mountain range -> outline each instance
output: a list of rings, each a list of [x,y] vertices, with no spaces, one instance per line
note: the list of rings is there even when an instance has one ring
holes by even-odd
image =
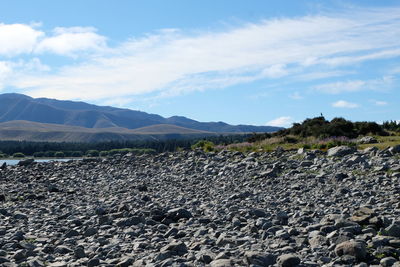
[[[83,142],[89,142],[115,140],[159,139],[188,137],[209,135],[256,132],[273,132],[283,128],[268,126],[232,125],[222,122],[201,122],[180,116],[165,118],[159,115],[134,110],[117,108],[108,106],[97,106],[83,102],[65,101],[43,98],[33,98],[25,95],[12,93],[0,95],[0,140],[54,141]]]

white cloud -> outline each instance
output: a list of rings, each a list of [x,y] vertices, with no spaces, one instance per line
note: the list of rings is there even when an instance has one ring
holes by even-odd
[[[0,55],[11,57],[19,54],[32,52],[39,38],[45,34],[43,32],[36,30],[32,27],[28,25],[20,24],[4,24],[0,23]]]
[[[374,104],[377,106],[384,106],[388,105],[388,102],[384,101],[376,101],[378,100],[374,101]]]
[[[106,38],[96,33],[96,29],[89,27],[79,27],[63,28],[59,27],[59,28],[54,29],[54,36],[45,38],[37,44],[35,51],[39,53],[48,52],[63,55],[71,55],[76,52],[81,51],[99,50],[106,48]]]
[[[290,126],[294,121],[292,117],[288,116],[283,116],[272,120],[266,123],[266,125],[272,126],[285,127]]]
[[[322,65],[331,68],[336,68],[342,64],[398,56],[400,41],[400,8],[381,8],[370,12],[366,10],[355,10],[351,13],[308,16],[289,19],[272,19],[216,32],[185,33],[178,30],[166,30],[129,40],[115,48],[107,48],[104,37],[96,34],[92,28],[58,28],[52,37],[43,38],[35,51],[56,53],[66,55],[79,51],[97,50],[96,57],[88,59],[82,63],[63,67],[51,74],[38,76],[21,73],[16,76],[11,85],[33,96],[44,96],[64,99],[105,100],[148,94],[159,96],[168,96],[187,93],[196,90],[204,90],[224,87],[258,80],[284,77],[293,74],[306,74],[310,68],[318,68]],[[356,80],[322,86],[318,90],[336,93],[343,92],[342,85],[347,86],[345,91],[361,91],[367,81]],[[338,75],[340,71],[333,69],[328,75]],[[320,73],[320,78],[327,74]]]
[[[332,103],[332,106],[338,108],[355,108],[359,107],[359,105],[355,103],[349,102],[343,100],[339,100],[339,101]]]

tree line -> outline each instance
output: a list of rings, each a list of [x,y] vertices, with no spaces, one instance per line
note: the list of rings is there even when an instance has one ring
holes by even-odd
[[[399,131],[400,125],[396,122],[387,122],[380,125],[375,122],[369,122],[365,121],[361,122],[352,122],[343,118],[335,118],[330,121],[326,120],[323,116],[318,116],[320,117],[310,118],[305,120],[301,123],[294,123],[292,127],[278,131],[274,133],[254,134],[247,140],[250,142],[254,142],[259,141],[273,137],[287,137],[290,144],[290,136],[323,138],[336,137],[356,138],[360,136],[371,134],[373,135],[386,136],[390,134],[388,131]]]
[[[186,139],[152,140],[128,141],[115,141],[92,143],[74,143],[64,142],[60,143],[52,142],[40,142],[18,141],[0,141],[0,157],[7,157],[11,156],[20,157],[26,156],[45,157],[65,157],[100,156],[110,155],[118,153],[126,153],[130,152],[135,153],[149,153],[170,152],[180,150],[187,150],[189,149],[200,140],[206,140],[214,143],[215,144],[225,145],[233,143],[237,143],[245,141],[250,135],[239,134],[237,135],[227,135],[211,136],[202,138]]]

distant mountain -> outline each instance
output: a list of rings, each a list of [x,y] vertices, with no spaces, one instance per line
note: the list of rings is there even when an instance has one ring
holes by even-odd
[[[65,101],[43,98],[32,98],[28,96],[19,94],[0,94],[0,122],[4,122],[20,120],[43,123],[46,123],[98,129],[118,127],[117,128],[135,129],[150,126],[158,125],[157,130],[162,132],[163,125],[173,125],[189,129],[218,133],[270,132],[278,131],[283,128],[268,126],[232,125],[221,122],[200,122],[183,117],[175,116],[168,118],[153,114],[127,109],[123,109],[106,106],[97,106],[82,102]]]
[[[108,128],[89,128],[56,124],[52,124],[24,121],[12,121],[0,123],[0,140],[29,141],[67,142],[96,142],[138,140],[164,140],[173,138],[177,139],[188,138],[194,138],[208,136],[214,136],[218,134],[209,132],[196,130],[185,128],[179,126],[162,124],[149,126],[135,129],[130,129],[114,127]]]

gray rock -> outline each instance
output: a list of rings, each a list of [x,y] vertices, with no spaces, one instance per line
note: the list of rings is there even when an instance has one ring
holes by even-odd
[[[384,267],[389,267],[394,265],[397,261],[394,257],[386,257],[380,260],[380,265]]]
[[[386,228],[385,227],[386,234],[387,232],[387,235],[396,237],[400,237],[400,222],[396,222],[392,224]]]
[[[277,261],[278,265],[278,266],[285,267],[291,267],[299,265],[301,261],[299,257],[297,255],[293,254],[286,254],[279,256]]]
[[[187,246],[182,242],[173,242],[169,244],[163,247],[162,247],[160,251],[163,252],[169,251],[170,252],[178,255],[181,256],[187,253],[188,251]]]
[[[210,263],[210,267],[230,267],[234,266],[232,260],[228,259],[217,259],[219,260],[215,260]]]
[[[267,254],[254,251],[249,251],[245,253],[245,260],[248,265],[252,265],[251,264],[259,266],[263,266],[263,267],[267,266],[271,266],[275,264],[276,262],[276,258],[275,256],[271,254]]]
[[[357,140],[358,143],[363,144],[371,144],[378,143],[377,139],[371,136],[365,136]]]
[[[367,256],[367,252],[365,244],[360,242],[352,241],[346,241],[341,243],[336,246],[335,251],[336,255],[340,256],[344,255],[348,255],[356,257],[356,259],[360,260],[364,260]]]
[[[346,155],[354,153],[356,151],[354,148],[346,146],[338,146],[336,147],[335,147],[328,149],[327,156],[337,157],[341,157]]]

